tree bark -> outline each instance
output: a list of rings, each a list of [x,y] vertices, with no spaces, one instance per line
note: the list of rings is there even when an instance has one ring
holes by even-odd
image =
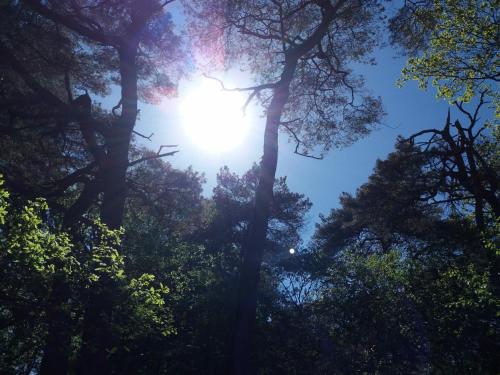
[[[138,41],[126,41],[119,52],[120,62],[121,90],[122,113],[113,130],[107,145],[108,151],[104,175],[103,198],[101,209],[101,219],[110,229],[118,229],[122,224],[126,194],[126,173],[128,166],[128,153],[132,132],[135,124],[138,111],[137,76],[136,57],[138,45]]]
[[[99,193],[103,193],[101,208],[101,221],[111,229],[117,229],[122,225],[126,195],[126,174],[129,162],[128,153],[132,132],[136,122],[138,104],[136,56],[138,43],[128,40],[119,51],[120,63],[122,106],[122,112],[106,138],[107,153],[98,162],[99,170],[96,176],[96,181],[87,184],[79,197],[66,214],[64,220],[64,227],[70,229],[95,201]],[[112,282],[103,280],[93,288],[102,290],[104,292],[92,294],[92,300],[85,309],[82,339],[82,347],[77,366],[77,373],[83,375],[106,374],[111,371],[107,357],[111,344],[110,340],[112,336],[110,330],[112,307]],[[70,327],[71,319],[67,312],[63,311],[60,307],[56,307],[53,314],[49,312],[49,330],[40,372],[41,375],[65,375],[68,370],[69,345],[71,336]],[[54,283],[54,299],[50,302],[55,306],[62,306],[69,297],[68,287],[61,280]]]
[[[90,294],[86,306],[84,314],[82,340],[82,347],[77,366],[77,375],[104,374],[112,374],[112,369],[111,362],[109,358],[112,342],[113,333],[111,329],[112,318],[111,313],[114,302],[113,293],[114,287],[114,283],[110,278],[99,279],[98,285],[94,286],[93,290],[89,291]]]
[[[72,321],[69,312],[65,310],[64,305],[69,296],[69,289],[65,281],[57,275],[53,283],[51,295],[48,301],[47,313],[48,321],[48,335],[45,343],[44,354],[41,363],[39,375],[66,375],[68,370],[68,361],[69,349],[71,338],[71,331]]]
[[[112,131],[111,136],[107,143],[107,152],[106,162],[103,166],[103,198],[101,208],[101,221],[111,229],[118,229],[122,225],[126,195],[126,174],[129,162],[128,153],[132,131],[135,125],[138,107],[136,58],[138,42],[127,41],[119,51],[120,63],[122,106],[122,113]],[[108,374],[112,372],[108,356],[113,344],[111,340],[113,336],[111,331],[113,299],[115,284],[110,278],[99,280],[94,287],[95,294],[91,292],[91,300],[86,308],[84,316],[82,352],[79,360],[78,375]]]
[[[60,275],[53,280],[51,295],[48,302],[47,314],[48,330],[41,363],[40,371],[40,375],[66,375],[69,367],[69,350],[72,332],[72,320],[69,311],[65,310],[64,306],[70,298],[71,291],[69,286],[64,278]],[[99,185],[96,181],[86,185],[76,202],[69,208],[64,217],[63,226],[64,230],[69,230],[89,207],[93,203],[99,192]]]
[[[278,157],[278,136],[279,126],[284,107],[288,100],[290,85],[296,66],[296,60],[286,65],[279,84],[274,90],[273,96],[267,112],[264,139],[263,157],[260,165],[259,182],[256,191],[256,196],[253,217],[247,241],[244,247],[243,259],[240,274],[237,320],[235,334],[233,360],[233,374],[240,375],[251,373],[250,366],[250,353],[252,337],[252,331],[255,323],[259,278],[263,252],[266,240],[270,208],[273,203],[273,189]]]
[[[255,323],[260,270],[267,232],[270,207],[273,202],[273,189],[278,156],[278,133],[282,114],[289,97],[290,87],[299,59],[317,46],[328,32],[329,27],[337,12],[347,1],[339,0],[333,5],[328,1],[318,1],[317,3],[323,10],[322,19],[318,26],[310,36],[300,44],[294,46],[283,52],[285,59],[284,68],[279,81],[274,90],[272,99],[268,108],[264,138],[264,147],[256,195],[253,217],[250,227],[248,238],[243,250],[243,261],[241,266],[239,287],[238,306],[232,359],[233,375],[245,375],[255,372],[251,370],[250,358],[252,333]]]
[[[157,10],[152,2],[137,2],[132,8],[130,23],[124,35],[110,35],[87,27],[78,22],[78,17],[69,17],[62,15],[39,0],[24,0],[37,13],[95,42],[115,48],[118,52],[120,65],[122,113],[106,136],[106,154],[99,149],[93,137],[93,131],[85,124],[81,122],[81,129],[89,151],[94,157],[98,169],[93,182],[87,184],[77,200],[65,215],[63,226],[68,228],[74,225],[102,193],[101,221],[112,229],[118,229],[122,224],[126,194],[126,174],[128,166],[128,152],[132,134],[138,112],[137,73],[136,59],[141,33],[149,17]],[[96,299],[89,302],[84,314],[84,330],[83,334],[84,346],[79,358],[81,366],[77,367],[77,372],[83,374],[109,374],[109,368],[106,349],[109,349],[109,328],[112,306],[111,301],[113,282],[109,280],[103,280],[101,285],[96,285],[91,295]],[[67,374],[69,346],[71,335],[70,327],[66,326],[65,322],[72,323],[68,312],[61,308],[70,296],[69,287],[61,280],[55,280],[51,298],[51,306],[55,306],[49,312],[49,332],[42,360],[41,375]],[[39,88],[32,79],[29,83]],[[31,78],[26,73],[24,77]],[[59,100],[54,102],[59,106]]]

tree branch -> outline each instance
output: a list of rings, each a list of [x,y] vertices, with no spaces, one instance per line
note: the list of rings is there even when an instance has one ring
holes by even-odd
[[[99,43],[111,46],[118,47],[120,43],[120,39],[113,36],[107,35],[101,30],[92,29],[76,21],[73,17],[65,16],[59,14],[45,5],[44,6],[40,0],[23,0],[33,10],[56,23],[60,24],[85,37]]]
[[[163,153],[147,156],[141,158],[133,161],[128,164],[128,167],[131,167],[140,163],[150,160],[152,160],[168,156],[171,156],[179,152],[179,150],[176,150],[174,151]]]
[[[134,130],[132,130],[133,133],[141,137],[150,141],[152,141],[152,139],[151,139],[154,134],[154,132],[153,132],[148,136],[146,136]]]
[[[158,150],[156,154],[145,156],[136,160],[133,161],[128,164],[128,168],[135,165],[146,161],[174,155],[180,151],[178,150],[162,153],[161,152],[164,148],[168,148],[179,147],[176,145],[161,145]]]
[[[296,143],[296,147],[295,148],[294,153],[301,156],[318,160],[322,160],[323,159],[323,155],[319,156],[309,155],[305,153],[298,151],[300,146],[302,142],[295,132],[287,125],[292,122],[299,120],[297,119],[298,120],[294,120],[287,122],[281,122],[280,125],[284,126],[290,134],[292,134],[295,139]]]
[[[267,89],[273,89],[277,86],[278,82],[272,83],[263,84],[254,86],[239,88],[226,88],[222,80],[219,79],[215,77],[210,76],[204,73],[203,72],[203,76],[209,79],[215,80],[216,81],[221,85],[221,89],[225,91],[259,91]]]

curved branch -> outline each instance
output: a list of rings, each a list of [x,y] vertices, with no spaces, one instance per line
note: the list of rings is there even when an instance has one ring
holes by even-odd
[[[296,143],[296,147],[295,148],[294,153],[298,155],[317,160],[321,160],[323,159],[323,155],[319,156],[309,155],[305,153],[299,151],[299,148],[302,143],[302,142],[298,136],[288,125],[290,123],[299,120],[297,119],[298,120],[294,120],[287,122],[281,122],[280,125],[284,126],[290,134],[292,134],[295,139]]]

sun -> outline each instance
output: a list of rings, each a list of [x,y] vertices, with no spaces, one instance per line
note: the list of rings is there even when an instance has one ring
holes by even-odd
[[[204,79],[191,89],[182,100],[180,109],[182,118],[183,128],[192,142],[205,151],[212,153],[223,153],[233,150],[242,144],[248,132],[250,124],[249,117],[243,113],[243,108],[246,98],[244,94],[240,92],[222,90],[219,83],[208,79]]]

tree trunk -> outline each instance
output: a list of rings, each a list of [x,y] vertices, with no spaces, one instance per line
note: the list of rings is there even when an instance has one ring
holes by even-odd
[[[270,206],[273,202],[273,190],[278,154],[278,132],[282,114],[289,97],[290,87],[299,59],[319,44],[326,33],[338,9],[343,6],[346,0],[340,0],[333,6],[327,1],[317,2],[324,11],[321,22],[312,34],[302,43],[284,52],[285,61],[284,68],[279,81],[274,90],[273,97],[268,108],[264,138],[264,147],[253,215],[248,238],[244,246],[243,261],[241,266],[239,288],[234,347],[232,359],[233,375],[245,375],[253,372],[250,368],[250,351],[252,339],[252,331],[255,323],[259,276],[262,259],[267,232]]]
[[[122,113],[106,141],[107,153],[105,158],[100,165],[100,170],[96,181],[87,185],[78,199],[68,211],[65,216],[63,225],[66,229],[74,225],[81,216],[94,202],[99,193],[103,193],[101,212],[101,221],[112,229],[118,229],[122,224],[126,194],[126,173],[128,165],[128,151],[132,133],[137,114],[137,73],[135,63],[135,50],[126,49],[125,53],[120,53],[120,72],[122,76]],[[84,314],[83,343],[79,361],[78,374],[90,374],[105,373],[109,371],[106,355],[109,348],[109,326],[112,306],[109,295],[95,294]],[[53,295],[51,299],[51,309],[48,313],[48,336],[44,351],[40,373],[42,375],[66,375],[68,368],[68,358],[71,335],[70,330],[71,316],[61,307],[69,297],[69,291],[63,280],[55,280],[53,287]],[[109,288],[111,285],[100,285],[95,288]]]
[[[39,375],[66,375],[68,370],[68,361],[69,349],[71,338],[71,332],[72,320],[69,312],[65,310],[65,304],[69,297],[69,288],[62,277],[56,276],[53,283],[51,295],[48,301],[47,317],[48,323],[48,332],[40,368]]]
[[[263,157],[260,165],[259,180],[257,188],[253,216],[247,240],[243,250],[243,260],[240,272],[238,303],[234,344],[233,361],[233,375],[245,375],[253,372],[250,368],[250,356],[252,337],[252,333],[255,323],[259,278],[262,259],[267,233],[270,208],[273,203],[273,189],[278,157],[278,132],[282,113],[289,96],[289,89],[296,65],[296,61],[286,64],[279,84],[274,90],[273,96],[267,112],[264,142]]]
[[[107,144],[108,152],[105,169],[104,177],[103,198],[101,210],[101,219],[110,229],[116,229],[121,226],[123,218],[126,194],[126,173],[128,166],[128,152],[132,133],[136,120],[138,111],[137,76],[136,58],[138,42],[129,41],[122,48],[119,53],[120,60],[121,92],[122,113],[113,130],[112,136]]]
[[[114,302],[113,294],[114,282],[108,278],[98,280],[98,284],[91,290],[84,314],[82,340],[82,347],[77,366],[77,374],[87,375],[88,374],[111,374],[112,368],[109,358],[112,343],[113,333],[111,329],[111,312]]]
[[[107,143],[107,152],[106,163],[103,167],[103,198],[101,208],[101,221],[111,229],[117,229],[122,225],[126,195],[126,174],[128,166],[128,153],[132,131],[135,125],[138,110],[136,56],[138,43],[129,42],[119,51],[120,61],[122,114],[112,130],[112,134]],[[84,318],[82,351],[78,368],[78,374],[84,375],[105,374],[111,373],[109,354],[113,344],[111,340],[113,336],[111,331],[113,299],[115,285],[113,280],[108,279],[99,281],[94,287],[95,293],[91,293],[92,297],[84,313]]]
[[[48,301],[47,314],[47,320],[48,330],[43,353],[40,369],[40,375],[66,375],[69,367],[69,350],[72,332],[72,319],[69,312],[64,307],[71,295],[70,287],[62,275],[57,275],[53,281],[51,294]],[[83,212],[85,212],[93,202],[98,193],[98,183],[91,183],[86,185],[76,202],[69,208],[65,215],[63,222],[63,230],[69,230],[74,225]]]

